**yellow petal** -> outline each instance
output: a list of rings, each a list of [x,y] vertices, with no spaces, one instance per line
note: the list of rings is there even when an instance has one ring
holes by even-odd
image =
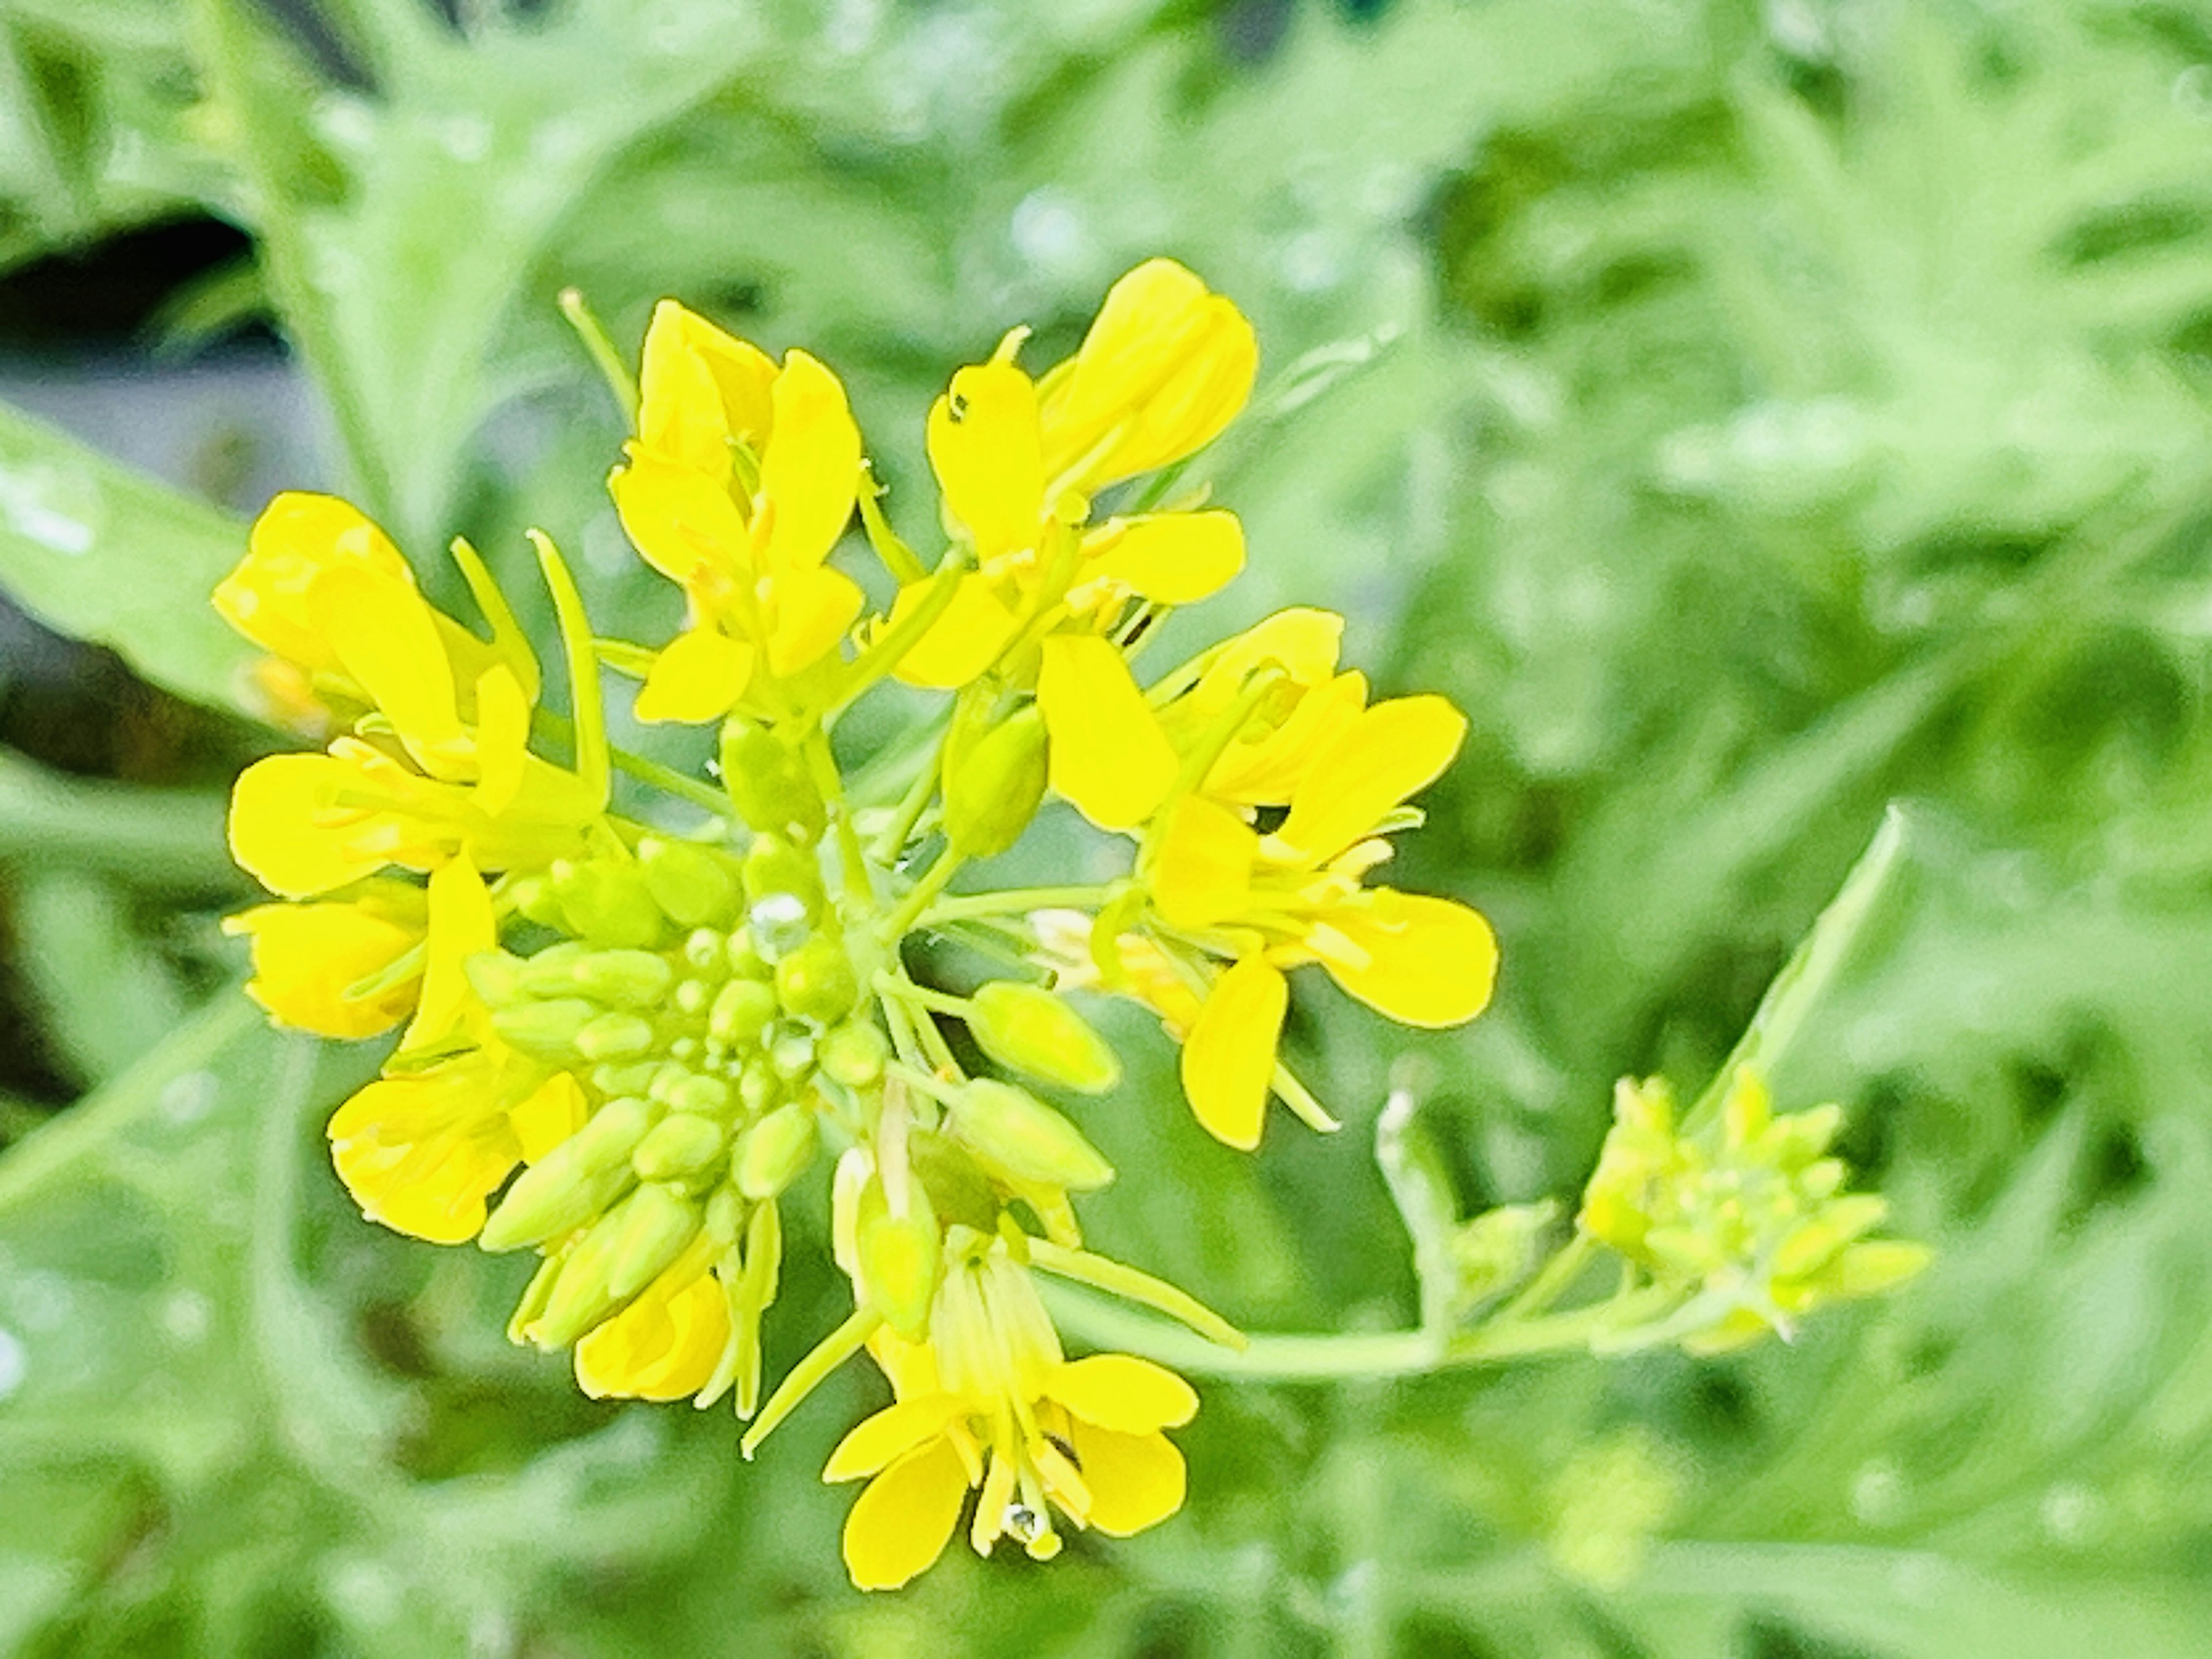
[[[1050,735],[1049,777],[1050,786],[1102,830],[1127,830],[1145,820],[1164,799],[1176,775],[1176,757],[1116,648],[1094,635],[1053,635],[1044,639],[1036,696]]]
[[[820,566],[799,566],[774,577],[773,621],[768,640],[769,670],[779,678],[788,678],[806,669],[832,650],[848,631],[865,604],[865,594],[857,583],[837,570]]]
[[[287,491],[273,498],[252,526],[247,555],[213,592],[214,607],[237,631],[264,648],[317,673],[338,671],[338,659],[307,611],[307,592],[316,576],[331,568],[354,564],[374,574],[412,585],[413,576],[404,559],[380,530],[354,507],[332,496]]]
[[[524,1101],[509,1109],[508,1117],[525,1162],[538,1162],[584,1125],[588,1116],[588,1105],[580,1084],[570,1073],[557,1072]]]
[[[1185,1042],[1181,1060],[1181,1076],[1185,1093],[1200,1124],[1224,1144],[1249,1151],[1260,1143],[1281,1025],[1287,1008],[1288,982],[1276,968],[1256,955],[1235,963],[1214,983]]]
[[[1323,684],[1334,675],[1340,651],[1344,619],[1338,614],[1317,608],[1295,607],[1274,614],[1225,642],[1210,659],[1190,699],[1203,713],[1217,712],[1236,700],[1251,672],[1271,663],[1282,667],[1293,684],[1310,687]]]
[[[366,690],[426,769],[436,770],[461,744],[453,673],[431,608],[410,584],[349,564],[319,574],[308,590],[308,608],[316,625],[331,645],[347,674]]]
[[[872,1475],[926,1442],[940,1435],[947,1425],[964,1409],[961,1396],[937,1392],[921,1398],[902,1399],[869,1417],[848,1432],[832,1452],[823,1471],[823,1480],[835,1483]]]
[[[1101,1354],[1069,1363],[1056,1372],[1048,1388],[1048,1395],[1088,1423],[1126,1435],[1143,1435],[1188,1422],[1199,1408],[1196,1394],[1181,1376],[1157,1364],[1128,1355]]]
[[[726,1346],[731,1328],[727,1297],[713,1273],[702,1271],[702,1252],[695,1248],[665,1272],[622,1313],[599,1325],[576,1344],[574,1364],[579,1384],[587,1395],[670,1401],[696,1393],[714,1372]]]
[[[1263,844],[1263,854],[1284,862],[1312,864],[1325,860],[1367,836],[1390,810],[1434,780],[1449,763],[1465,735],[1467,720],[1441,696],[1422,695],[1376,703],[1348,725],[1315,760],[1299,784],[1285,820]]]
[[[1389,1018],[1411,1025],[1437,1029],[1471,1019],[1488,1004],[1498,961],[1494,933],[1481,915],[1453,901],[1380,889],[1368,906],[1347,906],[1330,914],[1330,922],[1368,956],[1368,964],[1358,967],[1324,955],[1326,968],[1346,991]]]
[[[966,1469],[949,1438],[942,1436],[912,1452],[877,1475],[856,1501],[843,1529],[842,1554],[854,1583],[861,1589],[890,1589],[903,1585],[938,1560],[952,1534],[968,1486]]]
[[[1127,1537],[1149,1528],[1179,1510],[1186,1494],[1187,1474],[1182,1455],[1160,1434],[1127,1435],[1078,1421],[1071,1438],[1091,1496],[1089,1523],[1110,1536]]]
[[[1074,360],[1042,388],[1047,475],[1086,490],[1170,463],[1204,446],[1232,420],[1249,398],[1257,365],[1256,343],[1249,325],[1230,301],[1209,293],[1200,278],[1174,261],[1155,258],[1129,272],[1113,285]]]
[[[478,775],[475,803],[485,813],[496,817],[514,804],[523,786],[531,717],[528,698],[512,669],[501,663],[483,674],[475,684],[478,722],[475,744]]]
[[[1249,902],[1251,873],[1259,843],[1258,835],[1231,810],[1203,797],[1188,796],[1176,804],[1165,820],[1148,883],[1159,913],[1175,926],[1194,929],[1207,927],[1241,913]]]
[[[263,905],[224,920],[223,931],[251,937],[254,975],[246,988],[251,996],[282,1024],[332,1037],[361,1038],[388,1030],[405,1016],[415,1002],[421,975],[413,973],[366,1000],[348,1000],[347,988],[382,972],[422,940],[424,925],[418,894],[411,921],[398,905],[346,902]],[[413,891],[392,884],[400,894]]]
[[[1359,715],[1365,703],[1367,684],[1363,674],[1352,671],[1302,693],[1289,717],[1279,726],[1252,739],[1232,741],[1209,771],[1203,785],[1206,794],[1220,800],[1253,806],[1287,805],[1313,763]]]
[[[748,573],[749,534],[745,520],[726,486],[708,472],[669,463],[648,453],[639,453],[611,476],[608,485],[626,533],[646,562],[690,591],[739,582]]]
[[[1120,582],[1143,597],[1164,604],[1186,604],[1201,600],[1224,587],[1244,567],[1245,544],[1241,524],[1234,513],[1218,510],[1150,514],[1111,522],[1097,534],[1103,549],[1084,568],[1080,580],[1103,578]]]
[[[1028,375],[1010,362],[995,362],[961,369],[954,375],[949,393],[937,401],[927,419],[927,450],[950,515],[968,531],[983,560],[1036,545],[1044,508],[1044,484],[1036,387]]]
[[[373,1081],[341,1107],[329,1125],[334,1166],[366,1218],[412,1237],[436,1243],[463,1243],[482,1229],[489,1194],[500,1185],[516,1162],[517,1150],[501,1123],[466,1119],[453,1127],[457,1095],[465,1105],[472,1079],[466,1073]]]
[[[702,625],[681,635],[658,655],[634,704],[635,717],[643,722],[673,720],[698,724],[720,718],[737,702],[750,680],[756,652],[750,644],[732,639],[710,625]]]
[[[763,456],[757,497],[769,518],[761,565],[763,573],[775,574],[821,564],[840,537],[853,512],[860,477],[860,440],[841,384],[826,367],[802,350],[791,350],[774,388],[774,433]]]
[[[641,358],[638,439],[641,449],[658,459],[699,471],[714,482],[726,483],[732,470],[728,442],[731,434],[722,398],[703,356],[694,346],[690,325],[702,321],[676,301],[665,300],[656,305],[647,331]]]
[[[317,822],[328,812],[332,793],[357,780],[357,772],[341,760],[326,755],[282,755],[258,760],[240,774],[234,785],[228,822],[229,845],[234,860],[272,891],[287,897],[310,898],[375,872],[389,861],[384,855],[356,851],[349,833]]]
[[[895,676],[905,684],[933,689],[954,690],[970,683],[995,660],[1012,636],[1017,615],[998,598],[992,583],[979,574],[961,577],[947,608],[901,659]],[[922,602],[929,584],[917,581],[900,590],[884,627],[895,628]]]
[[[470,957],[497,946],[497,924],[489,890],[468,859],[458,856],[431,873],[428,886],[428,928],[425,969],[419,1006],[399,1047],[401,1053],[441,1046],[479,1006],[464,967]]]

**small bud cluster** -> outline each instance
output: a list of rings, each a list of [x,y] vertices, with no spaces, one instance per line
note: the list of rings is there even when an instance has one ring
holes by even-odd
[[[1622,1080],[1616,1091],[1614,1124],[1586,1189],[1579,1224],[1583,1231],[1648,1272],[1657,1284],[1688,1294],[1687,1316],[1676,1321],[1685,1347],[1698,1352],[1724,1352],[1773,1330],[1788,1334],[1799,1316],[1823,1303],[1878,1295],[1914,1276],[1929,1259],[1924,1246],[1865,1237],[1887,1218],[1887,1203],[1877,1195],[1842,1193],[1848,1171],[1827,1151],[1841,1123],[1841,1109],[1832,1104],[1776,1117],[1764,1081],[1747,1067],[1731,1078],[1713,1133],[1685,1136],[1677,1128],[1673,1092],[1663,1079]]]

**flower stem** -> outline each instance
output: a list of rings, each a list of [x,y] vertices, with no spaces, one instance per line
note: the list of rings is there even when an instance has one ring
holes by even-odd
[[[1097,906],[1111,901],[1118,884],[1091,884],[1005,890],[944,900],[929,906],[919,916],[920,924],[927,927],[945,922],[1025,913],[1034,909],[1053,908],[1080,908]]]
[[[918,918],[928,908],[964,861],[964,855],[948,847],[907,896],[887,925],[885,934],[886,943],[894,943],[913,928]]]

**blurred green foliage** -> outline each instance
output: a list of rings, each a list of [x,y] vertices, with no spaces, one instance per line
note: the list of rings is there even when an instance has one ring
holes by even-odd
[[[1565,1659],[2014,1659],[2203,1654],[2212,1636],[2212,18],[2179,0],[1271,2],[495,1],[0,0],[0,260],[20,264],[161,218],[212,213],[250,233],[255,259],[174,297],[170,323],[193,337],[265,307],[333,410],[348,486],[428,568],[455,530],[520,565],[526,521],[576,549],[607,632],[672,606],[623,550],[601,489],[617,422],[551,303],[577,283],[626,339],[672,291],[775,348],[804,341],[846,374],[902,514],[933,511],[915,445],[926,399],[1018,318],[1063,344],[1113,275],[1154,251],[1181,256],[1253,313],[1269,356],[1260,401],[1213,467],[1256,552],[1229,610],[1334,603],[1384,682],[1449,690],[1474,721],[1407,877],[1489,909],[1506,947],[1500,1004],[1467,1032],[1408,1040],[1322,994],[1300,1002],[1293,1047],[1350,1127],[1331,1141],[1280,1128],[1256,1162],[1206,1142],[1176,1100],[1158,1035],[1124,1021],[1133,1084],[1086,1122],[1125,1176],[1096,1208],[1097,1244],[1168,1273],[1255,1329],[1404,1328],[1417,1293],[1386,1182],[1360,1146],[1395,1084],[1467,1212],[1576,1190],[1623,1072],[1702,1083],[1894,800],[1904,800],[1899,873],[1773,1066],[1782,1107],[1845,1102],[1847,1151],[1942,1260],[1910,1292],[1734,1359],[1582,1359],[1384,1382],[1208,1387],[1186,1516],[1152,1535],[1052,1565],[951,1560],[913,1594],[865,1602],[844,1587],[818,1459],[869,1385],[848,1377],[744,1467],[722,1415],[597,1405],[498,1336],[514,1265],[410,1244],[361,1223],[326,1170],[319,1125],[367,1061],[263,1029],[212,921],[234,898],[210,783],[264,734],[187,721],[157,788],[64,776],[0,751],[0,912],[15,1036],[81,1104],[0,1099],[1,1651],[36,1656],[824,1654],[1429,1655]],[[13,415],[0,415],[0,589],[187,700],[236,707],[241,654],[204,605],[240,527]],[[798,1283],[782,1317],[785,1358],[832,1316],[832,1285]]]

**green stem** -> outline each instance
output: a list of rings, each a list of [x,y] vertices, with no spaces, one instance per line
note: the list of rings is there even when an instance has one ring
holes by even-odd
[[[874,850],[878,861],[889,865],[896,861],[935,793],[943,757],[941,740],[933,750],[927,762],[899,804],[892,821],[878,837]]]
[[[726,819],[731,813],[728,798],[708,785],[646,757],[610,745],[608,754],[612,768],[700,808],[718,817]],[[554,711],[541,708],[535,713],[533,725],[543,737],[574,744],[574,727],[568,719]]]
[[[964,861],[964,855],[948,847],[927,872],[921,877],[890,919],[885,932],[885,944],[894,944],[912,929],[918,917],[928,908]]]
[[[1367,1334],[1256,1335],[1238,1352],[1094,1297],[1056,1291],[1052,1297],[1056,1316],[1066,1328],[1100,1347],[1139,1353],[1183,1372],[1247,1380],[1325,1382],[1417,1376],[1454,1369],[1588,1349],[1596,1340],[1662,1315],[1680,1299],[1677,1292],[1650,1289],[1562,1313],[1523,1319],[1504,1316],[1444,1340],[1419,1330]]]
[[[901,1000],[911,1006],[964,1018],[970,1006],[967,1000],[916,984],[909,979],[887,972],[879,972],[874,978],[874,986],[879,995]]]
[[[847,892],[858,900],[863,915],[873,915],[877,900],[869,864],[861,847],[827,734],[817,725],[801,747],[813,784],[830,811],[836,833]]]
[[[932,927],[946,922],[1020,914],[1041,908],[1085,908],[1109,903],[1119,890],[1119,884],[1110,884],[1012,889],[944,900],[930,906],[918,917],[921,926]]]
[[[1526,1319],[1544,1313],[1574,1281],[1594,1258],[1599,1246],[1592,1236],[1579,1232],[1555,1254],[1523,1291],[1503,1309],[1499,1317],[1504,1320]]]
[[[639,388],[602,324],[578,289],[571,286],[562,290],[557,299],[558,307],[604,379],[621,410],[626,424],[633,432],[637,428],[641,400]]]

